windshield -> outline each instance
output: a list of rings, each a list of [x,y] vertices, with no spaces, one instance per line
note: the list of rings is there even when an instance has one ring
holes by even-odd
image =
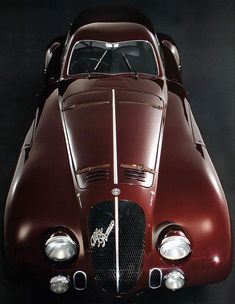
[[[151,44],[145,41],[129,41],[114,43],[99,41],[84,41],[77,42],[73,49],[69,67],[69,74],[71,75],[83,73],[90,73],[94,72],[111,74],[122,73],[144,73],[153,75],[157,75],[158,73],[156,62]]]

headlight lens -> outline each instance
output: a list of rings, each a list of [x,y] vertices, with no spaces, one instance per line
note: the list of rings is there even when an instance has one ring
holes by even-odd
[[[69,278],[64,276],[59,275],[54,277],[50,280],[50,287],[51,291],[57,294],[62,294],[68,291],[69,287],[69,282],[70,282]]]
[[[70,236],[64,233],[60,235],[57,235],[54,234],[50,236],[45,245],[45,252],[48,258],[54,261],[59,261],[61,262],[70,260],[71,258],[75,256],[77,252],[77,248],[76,243],[72,240]]]
[[[165,276],[164,281],[165,279],[165,286],[169,289],[175,291],[173,290],[177,290],[183,287],[185,283],[185,278],[182,272],[178,271],[173,271],[171,272]]]
[[[176,236],[170,236],[163,239],[160,245],[160,254],[165,258],[171,260],[179,260],[184,258],[190,254],[191,250],[190,242],[186,237],[182,236],[174,235]]]

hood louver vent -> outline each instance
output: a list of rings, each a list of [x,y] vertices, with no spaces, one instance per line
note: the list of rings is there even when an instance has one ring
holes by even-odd
[[[95,183],[105,183],[108,179],[109,181],[109,169],[110,165],[109,164],[105,164],[103,165],[88,167],[84,168],[77,171],[77,178],[80,188],[87,188],[90,184]]]
[[[134,169],[124,169],[124,173],[125,179],[136,180],[141,182],[145,182],[146,180],[146,174],[145,172]]]
[[[109,174],[108,170],[99,170],[92,172],[88,172],[85,176],[85,180],[87,183],[91,182],[95,182],[95,181],[107,179],[109,178]]]
[[[152,185],[154,176],[156,172],[154,169],[151,169],[143,165],[127,164],[121,164],[120,167],[123,168],[122,173],[122,181],[123,183],[127,183],[135,185],[140,185],[145,187],[149,187]]]

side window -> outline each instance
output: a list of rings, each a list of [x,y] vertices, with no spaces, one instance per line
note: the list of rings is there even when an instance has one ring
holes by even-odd
[[[49,45],[46,52],[45,62],[44,73],[45,78],[45,82],[58,80],[59,76],[60,76],[61,64],[62,55],[64,47],[65,38],[67,38],[64,36],[59,36],[54,39]]]

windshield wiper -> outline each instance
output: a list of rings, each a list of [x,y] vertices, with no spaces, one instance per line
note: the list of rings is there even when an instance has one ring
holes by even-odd
[[[121,52],[122,57],[124,60],[127,66],[129,71],[132,72],[136,73],[135,74],[136,79],[138,79],[138,74],[131,66],[127,58],[123,52]]]
[[[105,51],[100,58],[97,63],[95,67],[92,72],[96,72],[97,69],[104,58],[108,51],[109,50],[105,50]]]
[[[89,79],[91,78],[91,75],[94,71],[95,73],[97,69],[104,58],[108,51],[109,50],[105,50],[105,51],[102,55],[98,60],[97,64],[96,65],[92,71],[90,70],[86,70],[88,80]]]

